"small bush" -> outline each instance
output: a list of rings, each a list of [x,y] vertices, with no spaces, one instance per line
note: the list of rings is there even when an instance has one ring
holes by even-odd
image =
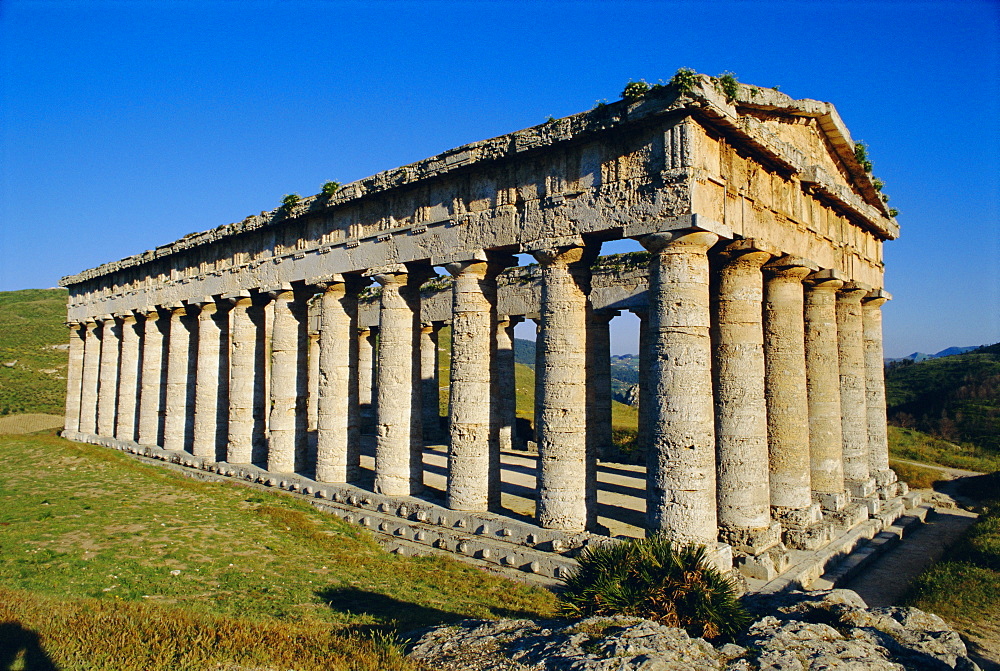
[[[650,89],[650,85],[645,80],[633,81],[630,80],[624,88],[621,95],[623,99],[632,101],[640,99],[648,93]]]
[[[321,186],[321,191],[324,195],[328,196],[332,196],[338,191],[341,186],[341,183],[334,181],[327,181]]]
[[[732,103],[736,101],[739,91],[739,83],[734,73],[727,71],[712,79],[717,90],[726,98],[727,102]]]
[[[868,145],[861,141],[856,141],[854,147],[854,152],[856,160],[867,173],[871,173],[873,168],[873,164],[868,155]]]
[[[690,93],[698,82],[698,73],[693,69],[681,66],[669,80],[669,84],[674,86],[680,93],[685,94]]]
[[[668,626],[683,627],[691,636],[732,640],[750,623],[751,617],[739,602],[734,584],[718,570],[707,564],[705,547],[693,545],[678,547],[661,535],[590,548],[580,557],[578,570],[563,580],[564,591],[561,596],[563,613],[577,617],[620,614],[647,618]]]
[[[297,205],[301,198],[298,194],[286,194],[282,199],[282,204],[281,209],[287,212],[289,212]]]

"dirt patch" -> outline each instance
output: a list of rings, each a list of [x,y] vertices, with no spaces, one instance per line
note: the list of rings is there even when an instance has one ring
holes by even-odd
[[[0,417],[0,434],[24,434],[57,428],[61,428],[64,424],[64,417],[56,415],[37,413],[11,415]]]

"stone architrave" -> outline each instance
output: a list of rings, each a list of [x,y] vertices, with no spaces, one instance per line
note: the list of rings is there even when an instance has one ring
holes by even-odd
[[[889,468],[884,373],[884,362],[881,306],[891,297],[884,290],[876,289],[868,295],[862,303],[863,333],[866,383],[866,405],[869,448],[869,466],[870,474],[875,477],[881,499],[887,499],[896,495],[896,474]]]
[[[845,283],[829,271],[820,271],[807,278],[804,303],[805,347],[807,375],[807,394],[809,411],[810,475],[814,497],[826,510],[841,511],[847,503],[844,487],[839,361],[836,310],[836,293]]]
[[[253,460],[255,435],[259,429],[258,413],[256,411],[258,366],[258,329],[250,313],[254,308],[252,297],[247,294],[233,297],[230,313],[230,344],[228,441],[225,460],[232,464],[250,464]]]
[[[81,398],[83,379],[84,355],[86,332],[86,327],[78,322],[70,322],[68,325],[70,329],[67,372],[67,390],[64,427],[67,432],[78,432],[80,428]]]
[[[448,456],[448,507],[454,510],[469,511],[485,511],[500,502],[491,498],[499,493],[499,445],[491,439],[492,403],[491,371],[493,328],[495,321],[495,274],[491,274],[486,260],[471,260],[465,262],[448,264],[447,269],[454,277],[452,297],[452,344],[450,374],[450,442]]]
[[[273,310],[270,393],[271,408],[270,412],[267,469],[279,473],[292,473],[300,466],[306,422],[305,388],[307,372],[303,362],[305,348],[301,310],[293,290],[287,289],[276,293],[273,302]]]
[[[118,394],[118,370],[120,347],[120,329],[114,317],[108,316],[103,319],[102,327],[100,371],[100,383],[98,397],[97,432],[99,436],[110,438],[114,437],[116,425],[116,410]]]
[[[508,451],[518,448],[522,442],[517,433],[515,353],[514,348],[515,335],[514,331],[516,324],[522,320],[521,316],[505,315],[498,317],[496,336],[496,351],[494,361],[494,398],[493,405],[497,419],[498,446],[501,451]]]
[[[165,391],[165,368],[163,364],[164,351],[163,320],[160,312],[155,306],[144,310],[142,346],[142,360],[139,403],[138,442],[143,445],[160,445]]]
[[[137,329],[137,320],[134,314],[129,313],[122,317],[121,332],[121,353],[119,371],[118,407],[115,436],[118,440],[134,441],[136,437],[136,427],[140,356],[140,341]]]
[[[836,305],[839,364],[844,476],[846,492],[854,498],[870,498],[875,490],[875,482],[869,471],[869,449],[868,420],[866,404],[866,379],[861,302],[871,288],[848,282],[837,294]]]
[[[379,317],[379,338],[375,387],[376,429],[375,492],[392,496],[417,494],[423,487],[422,449],[415,449],[422,441],[422,436],[412,436],[416,424],[421,424],[419,377],[419,294],[420,278],[402,266],[372,275],[382,287]]]
[[[194,455],[216,460],[220,432],[224,432],[225,427],[220,425],[218,421],[220,402],[220,362],[223,334],[220,322],[218,304],[213,300],[205,300],[198,315],[198,334],[197,363],[192,451]]]
[[[422,425],[425,440],[436,443],[442,439],[440,428],[440,387],[439,374],[438,337],[442,322],[423,324],[420,329],[420,370],[423,420]]]
[[[164,440],[163,447],[168,450],[183,451],[187,449],[190,433],[191,396],[192,342],[190,325],[187,317],[189,308],[185,305],[173,305],[171,311],[167,353],[167,384],[164,427]]]
[[[100,326],[95,320],[86,320],[85,326],[84,356],[81,387],[81,398],[79,432],[86,434],[96,434],[96,429],[98,399],[101,339],[99,334]]]
[[[612,310],[610,311],[592,312],[587,326],[588,414],[587,424],[588,430],[587,436],[589,445],[588,451],[590,455],[588,462],[595,470],[597,461],[612,447],[612,397],[611,374],[610,322],[620,312]],[[592,475],[596,479],[596,469]]]
[[[718,523],[720,527],[720,539],[739,549],[756,555],[780,542],[780,527],[772,522],[770,512],[769,460],[765,391],[765,369],[762,315],[763,291],[762,265],[772,257],[771,253],[755,248],[755,242],[747,240],[730,244],[723,250],[719,269],[713,330],[714,361]]]
[[[650,402],[650,445],[647,464],[647,528],[649,533],[661,532],[676,542],[703,544],[714,550],[717,541],[716,472],[714,416],[711,359],[708,250],[718,239],[718,235],[700,230],[646,235],[640,241],[650,252],[648,337],[650,358],[648,393],[640,402]]]
[[[561,246],[532,251],[541,268],[541,289],[540,330],[536,344],[538,359],[536,366],[536,437],[539,453],[539,486],[536,516],[541,527],[572,531],[585,530],[592,519],[591,503],[596,500],[596,491],[590,491],[594,483],[588,482],[586,346],[589,282],[589,269],[583,246]]]
[[[337,276],[328,282],[320,300],[321,315],[319,349],[318,414],[316,480],[323,482],[345,483],[355,481],[359,476],[361,447],[360,432],[358,365],[358,294],[363,284],[357,276]]]

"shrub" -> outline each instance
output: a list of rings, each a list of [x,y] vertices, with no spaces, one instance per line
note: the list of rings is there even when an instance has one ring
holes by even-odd
[[[685,67],[681,67],[675,73],[669,81],[669,84],[675,86],[680,93],[685,94],[690,93],[698,82],[698,73],[693,69]]]
[[[563,613],[576,617],[623,614],[651,619],[667,626],[682,627],[692,636],[733,640],[750,622],[751,617],[739,602],[734,583],[718,570],[707,564],[705,547],[690,545],[677,547],[662,535],[643,539],[636,539],[590,548],[579,558],[580,568],[563,580],[564,591],[561,596]]]
[[[727,102],[732,103],[736,101],[739,93],[739,83],[734,73],[727,71],[712,79],[717,91],[726,97]]]
[[[622,98],[633,101],[642,98],[650,89],[650,85],[642,79],[637,82],[630,80],[623,89],[622,94]]]
[[[300,200],[302,198],[297,194],[286,194],[282,199],[282,204],[281,209],[285,210],[286,212],[291,211]]]
[[[327,181],[321,186],[321,191],[324,195],[328,196],[332,196],[338,191],[341,186],[340,182],[332,181]]]

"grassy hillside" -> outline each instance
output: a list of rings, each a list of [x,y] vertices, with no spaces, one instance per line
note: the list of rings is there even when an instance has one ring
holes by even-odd
[[[66,311],[67,293],[63,288],[6,292],[0,292],[0,415],[28,412],[62,414],[64,409],[65,395],[68,333],[64,324]]]
[[[888,367],[886,377],[888,411],[890,422],[900,427],[916,429],[952,442],[975,445],[989,452],[1000,455],[1000,343],[961,354],[918,362],[897,362]]]
[[[489,575],[464,564],[440,558],[404,558],[381,551],[368,532],[316,511],[304,501],[237,485],[196,482],[158,465],[147,465],[105,448],[72,443],[49,434],[0,437],[0,586],[0,648],[0,660],[9,660],[12,646],[28,646],[33,639],[59,668],[118,669],[236,668],[225,664],[242,664],[240,668],[353,669],[409,668],[392,647],[378,644],[387,634],[466,617],[553,615],[555,603],[552,593]]]

